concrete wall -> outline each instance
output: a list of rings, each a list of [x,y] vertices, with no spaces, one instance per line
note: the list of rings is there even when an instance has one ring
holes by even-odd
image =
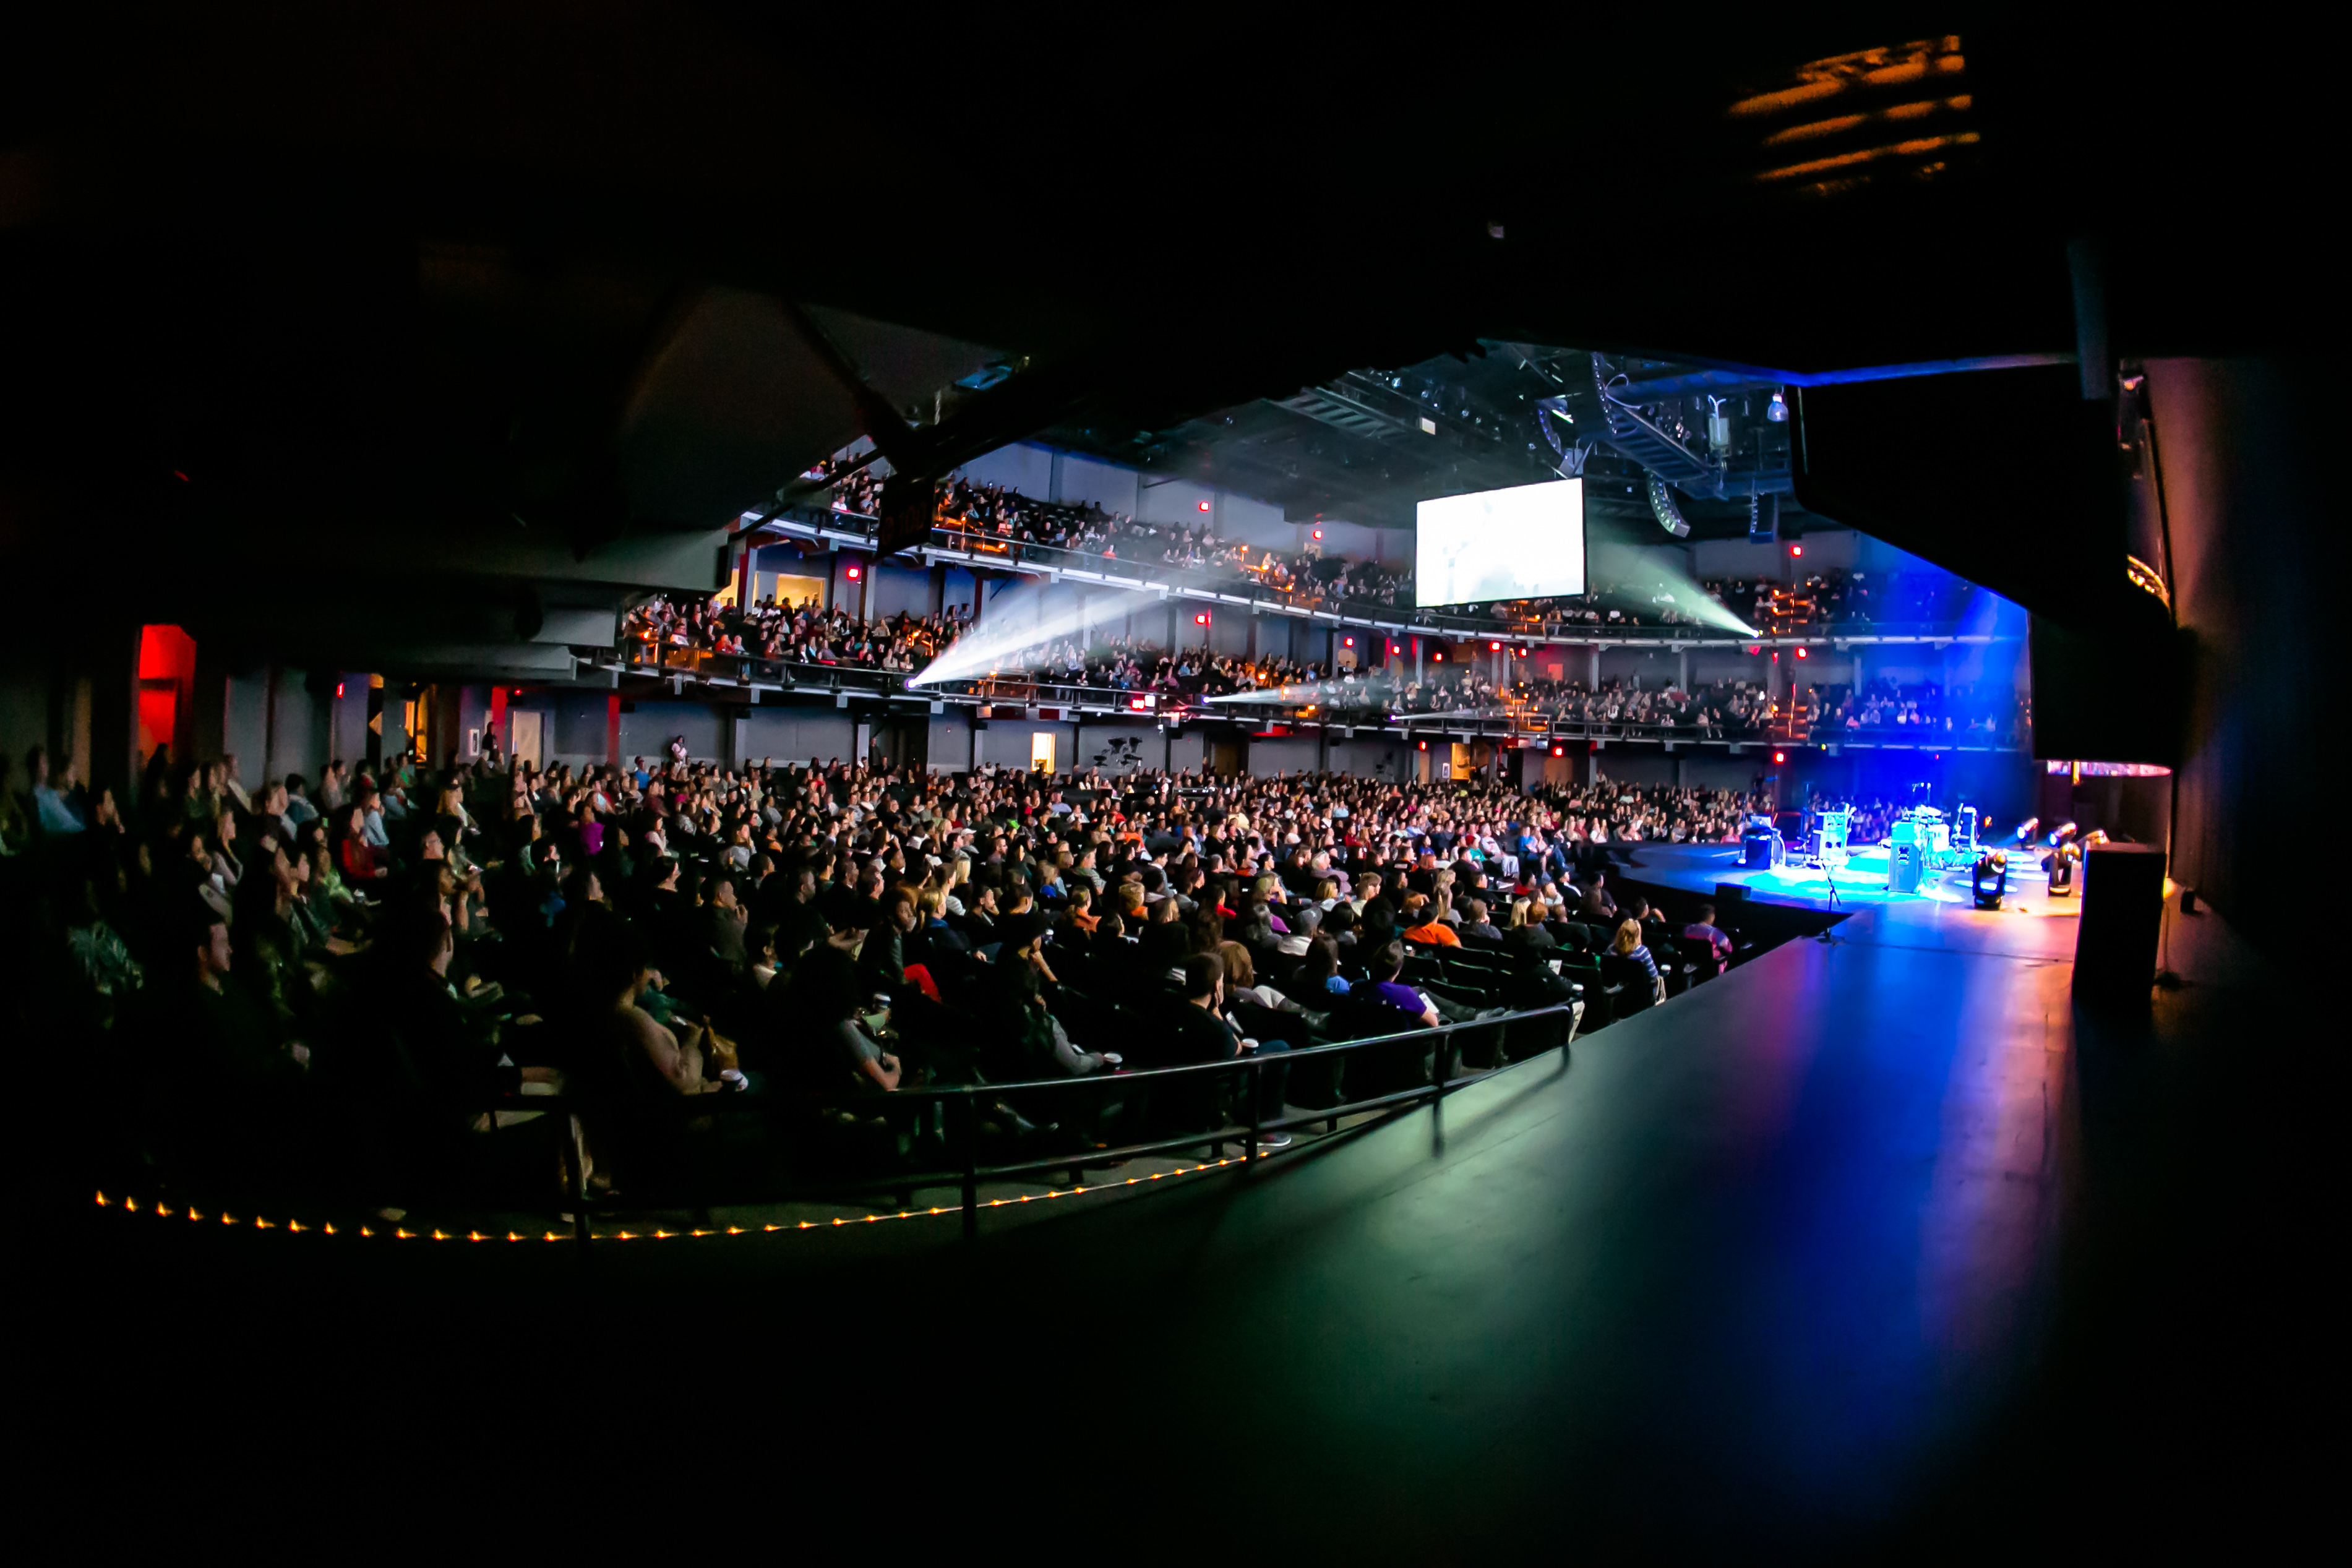
[[[961,710],[951,710],[929,718],[927,753],[929,768],[934,772],[956,773],[968,770],[972,732],[968,716]]]
[[[1055,764],[1058,770],[1067,770],[1077,753],[1077,724],[1066,722],[1003,718],[991,720],[989,728],[980,734],[981,762],[1003,768],[1026,768],[1031,762],[1033,733],[1050,732],[1055,740]]]
[[[1138,472],[1119,465],[1070,453],[1056,453],[1051,490],[1044,497],[1081,506],[1090,502],[1108,512],[1137,516],[1139,493]]]
[[[1250,741],[1247,761],[1248,771],[1255,777],[1272,778],[1283,773],[1310,773],[1317,770],[1319,752],[1318,738],[1311,733],[1279,738],[1255,738]]]
[[[1376,737],[1360,735],[1353,739],[1333,739],[1328,747],[1328,770],[1358,777],[1402,780],[1411,770],[1410,750],[1403,741],[1392,737]]]
[[[1036,499],[1051,498],[1053,454],[1046,448],[1024,442],[1002,448],[963,465],[960,472],[974,484],[1000,486]]]
[[[855,739],[852,716],[848,711],[819,706],[762,707],[737,710],[745,717],[742,755],[737,758],[738,764],[772,758],[779,766],[790,763],[804,765],[813,758],[829,765],[834,759],[853,760]],[[941,753],[935,740],[929,750],[935,761]]]
[[[336,677],[342,695],[329,697],[327,758],[342,760],[348,768],[355,768],[366,751],[366,706],[369,676],[363,672],[342,672]]]
[[[0,754],[7,758],[5,787],[20,792],[30,787],[22,770],[25,755],[31,747],[51,745],[50,722],[52,672],[44,649],[36,648],[12,652],[9,658],[0,661]]]
[[[1166,769],[1177,773],[1198,773],[1205,765],[1205,736],[1196,729],[1180,733],[1165,742]]]
[[[930,613],[930,579],[928,570],[886,564],[872,568],[872,580],[868,585],[867,610],[868,617],[880,618],[905,613],[920,618]]]
[[[324,763],[333,755],[331,725],[334,706],[335,675],[326,673],[316,674],[289,669],[281,671],[275,719],[263,777],[276,779],[296,771],[315,782]]]

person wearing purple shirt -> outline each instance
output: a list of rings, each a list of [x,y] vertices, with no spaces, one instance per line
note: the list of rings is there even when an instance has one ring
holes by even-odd
[[[1685,940],[1706,941],[1715,957],[1717,974],[1722,973],[1733,950],[1730,937],[1713,924],[1717,912],[1711,903],[1703,903],[1697,907],[1697,919],[1684,928],[1681,934]]]
[[[1370,962],[1370,978],[1356,985],[1355,991],[1369,991],[1385,1004],[1433,1029],[1440,1026],[1441,1020],[1435,1008],[1416,990],[1398,981],[1404,952],[1402,944],[1392,941],[1374,954]]]

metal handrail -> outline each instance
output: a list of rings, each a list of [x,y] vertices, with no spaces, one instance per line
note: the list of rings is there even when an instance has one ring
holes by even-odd
[[[1143,1155],[1205,1145],[1221,1155],[1223,1144],[1239,1142],[1244,1145],[1243,1168],[1257,1161],[1262,1133],[1442,1098],[1448,1091],[1489,1073],[1454,1075],[1455,1031],[1484,1029],[1575,1012],[1574,1001],[1509,1012],[1503,1017],[1418,1029],[1263,1055],[1255,1053],[1218,1061],[1001,1083],[940,1085],[857,1095],[794,1092],[677,1097],[670,1108],[691,1118],[717,1113],[756,1114],[771,1119],[851,1107],[900,1111],[926,1104],[951,1105],[962,1157],[954,1169],[905,1172],[814,1185],[801,1197],[818,1198],[956,1185],[961,1188],[963,1238],[978,1239],[979,1182],[1055,1171],[1082,1172],[1087,1166],[1117,1163]],[[1245,1078],[1246,1123],[1108,1148],[986,1166],[979,1162],[979,1100],[1093,1089],[1114,1083],[1131,1088],[1184,1077],[1235,1074]],[[1258,1110],[1265,1069],[1428,1038],[1436,1046],[1429,1082],[1289,1116],[1263,1117]],[[562,1139],[576,1238],[584,1247],[593,1241],[583,1174],[568,1154],[569,1135]],[[502,1098],[492,1109],[569,1113],[584,1106],[571,1094]],[[1507,1066],[1520,1065],[1570,1043],[1565,1040]]]
[[[854,664],[810,664],[633,643],[623,650],[623,667],[648,673],[659,671],[799,692],[853,692],[877,696],[982,703],[1006,702],[1097,709],[1109,714],[1196,719],[1203,715],[1201,692],[1181,687],[1100,687],[1029,676],[993,676],[909,686],[905,674]],[[1739,727],[1596,720],[1528,713],[1505,705],[1475,712],[1450,708],[1420,713],[1376,704],[1360,706],[1336,706],[1327,700],[1317,706],[1317,722],[1350,728],[1375,728],[1408,737],[1419,730],[1489,732],[1545,741],[1627,740],[1736,745],[1771,743],[1775,738],[1769,719]],[[1802,740],[1782,737],[1783,744],[1874,746],[1896,742],[1962,749],[2011,750],[2026,744],[2021,731],[1945,733],[1922,727],[1880,726],[1856,730],[1815,727]],[[1270,718],[1287,711],[1274,704],[1262,710],[1224,713],[1230,718]],[[733,665],[732,675],[713,676],[711,665]],[[1140,710],[1131,706],[1136,698],[1155,699]]]

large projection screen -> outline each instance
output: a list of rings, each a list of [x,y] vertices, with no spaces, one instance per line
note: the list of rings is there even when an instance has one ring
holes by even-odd
[[[1475,603],[1503,600],[1577,595],[1586,591],[1584,496],[1580,477],[1421,501],[1416,511],[1416,607]]]

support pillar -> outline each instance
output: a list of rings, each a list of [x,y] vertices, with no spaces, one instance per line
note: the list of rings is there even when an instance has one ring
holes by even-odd
[[[620,734],[622,699],[617,692],[607,694],[606,713],[606,764],[618,768],[622,760]],[[551,737],[542,741],[542,750],[546,749],[551,743]]]
[[[1597,643],[1589,646],[1587,663],[1587,690],[1597,691],[1600,684],[1600,661],[1601,648]]]
[[[1689,688],[1689,652],[1687,648],[1677,649],[1677,664],[1676,690],[1688,694]]]
[[[1417,634],[1412,638],[1413,673],[1414,683],[1418,684],[1423,678],[1423,638]]]
[[[91,653],[89,708],[88,757],[83,777],[93,796],[100,788],[111,788],[125,818],[132,818],[137,810],[140,771],[138,700],[142,627],[134,620],[110,625],[101,623]]]
[[[387,719],[388,695],[382,674],[371,674],[368,677],[364,713],[365,741],[363,757],[368,768],[372,773],[381,767],[385,749],[383,731]],[[200,728],[195,737],[195,746],[202,747],[205,738]],[[198,682],[199,690],[203,689],[201,668]]]

